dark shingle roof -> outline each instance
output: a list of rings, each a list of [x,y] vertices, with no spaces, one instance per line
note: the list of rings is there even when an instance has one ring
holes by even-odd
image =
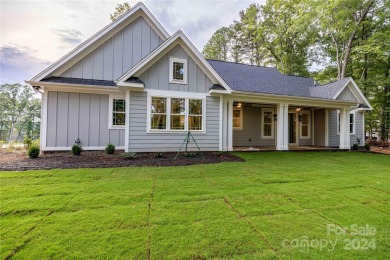
[[[213,90],[211,89],[216,90],[227,90],[225,88],[218,84],[214,84],[211,88],[210,86],[210,90]]]
[[[124,82],[139,83],[145,84],[144,83],[144,82],[137,77],[131,77]]]
[[[315,97],[332,99],[346,83],[348,81],[352,78],[348,77],[341,80],[323,85],[312,87],[310,89],[310,93],[312,97]]]
[[[281,73],[275,68],[250,65],[238,63],[213,60],[207,60],[213,68],[229,86],[232,90],[237,91],[281,95],[307,97],[311,97],[327,99],[332,99],[337,92],[341,89],[350,78],[346,78],[336,82],[324,85],[316,86],[314,80],[310,78],[286,75]]]
[[[70,84],[77,84],[86,85],[101,86],[105,86],[116,87],[116,85],[114,81],[105,80],[85,79],[77,78],[57,77],[50,77],[40,81],[45,82],[61,83]]]
[[[309,87],[314,86],[314,80],[310,78],[291,76],[285,75],[281,73],[275,68],[255,66],[251,65],[236,63],[212,60],[207,60],[214,69],[233,90],[236,91],[273,94],[293,96],[301,96],[306,97],[310,96]]]

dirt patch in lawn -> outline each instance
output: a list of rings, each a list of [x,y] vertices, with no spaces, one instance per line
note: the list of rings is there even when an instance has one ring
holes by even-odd
[[[68,152],[61,152],[47,153],[35,159],[31,159],[22,151],[14,151],[0,150],[0,170],[10,170],[14,171],[23,170],[46,169],[59,169],[82,168],[99,168],[116,167],[139,166],[182,166],[198,164],[205,164],[227,162],[238,162],[245,161],[241,158],[228,153],[208,152],[197,153],[190,157],[185,155],[185,153],[180,153],[176,160],[174,160],[177,153],[163,153],[162,158],[156,158],[155,153],[138,153],[136,158],[132,159],[125,159],[122,155],[123,151],[116,151],[114,155],[109,155],[102,151],[85,151],[79,156],[75,156]]]
[[[390,147],[375,147],[371,146],[370,150],[371,152],[385,154],[390,155]]]

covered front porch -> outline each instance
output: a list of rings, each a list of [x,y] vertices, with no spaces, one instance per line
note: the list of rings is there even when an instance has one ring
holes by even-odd
[[[224,98],[222,104],[224,112],[222,137],[222,149],[229,151],[270,151],[274,150],[283,151],[292,150],[296,151],[305,150],[328,150],[350,149],[350,119],[349,117],[352,104],[344,101],[328,102],[314,99],[308,100],[295,98],[280,100],[275,96],[268,98],[242,95],[234,98]],[[339,128],[337,135],[335,136],[330,135],[329,130]],[[337,120],[334,118],[329,119],[330,114],[340,116]],[[334,139],[338,138],[336,146],[334,140],[329,141],[330,137]]]

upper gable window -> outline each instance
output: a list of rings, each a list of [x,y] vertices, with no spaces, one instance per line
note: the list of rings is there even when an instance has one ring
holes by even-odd
[[[170,64],[169,69],[170,67],[169,76],[169,81],[170,83],[187,84],[187,59],[170,57]]]

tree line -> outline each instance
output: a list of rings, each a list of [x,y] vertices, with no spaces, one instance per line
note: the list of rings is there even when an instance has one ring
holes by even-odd
[[[22,141],[24,137],[34,140],[39,139],[40,127],[40,121],[41,105],[40,98],[36,97],[35,93],[28,85],[14,84],[2,84],[0,87],[0,141],[4,141],[8,142],[13,141]]]
[[[274,67],[284,74],[308,77],[313,77],[318,83],[325,83],[348,77],[353,77],[374,108],[374,110],[366,114],[366,129],[370,132],[380,129],[383,138],[387,138],[390,128],[390,80],[389,76],[390,66],[390,1],[380,0],[334,0],[330,1],[316,0],[267,0],[264,5],[253,3],[245,10],[239,11],[239,20],[217,30],[212,36],[204,47],[202,53],[206,58],[227,61]]]

